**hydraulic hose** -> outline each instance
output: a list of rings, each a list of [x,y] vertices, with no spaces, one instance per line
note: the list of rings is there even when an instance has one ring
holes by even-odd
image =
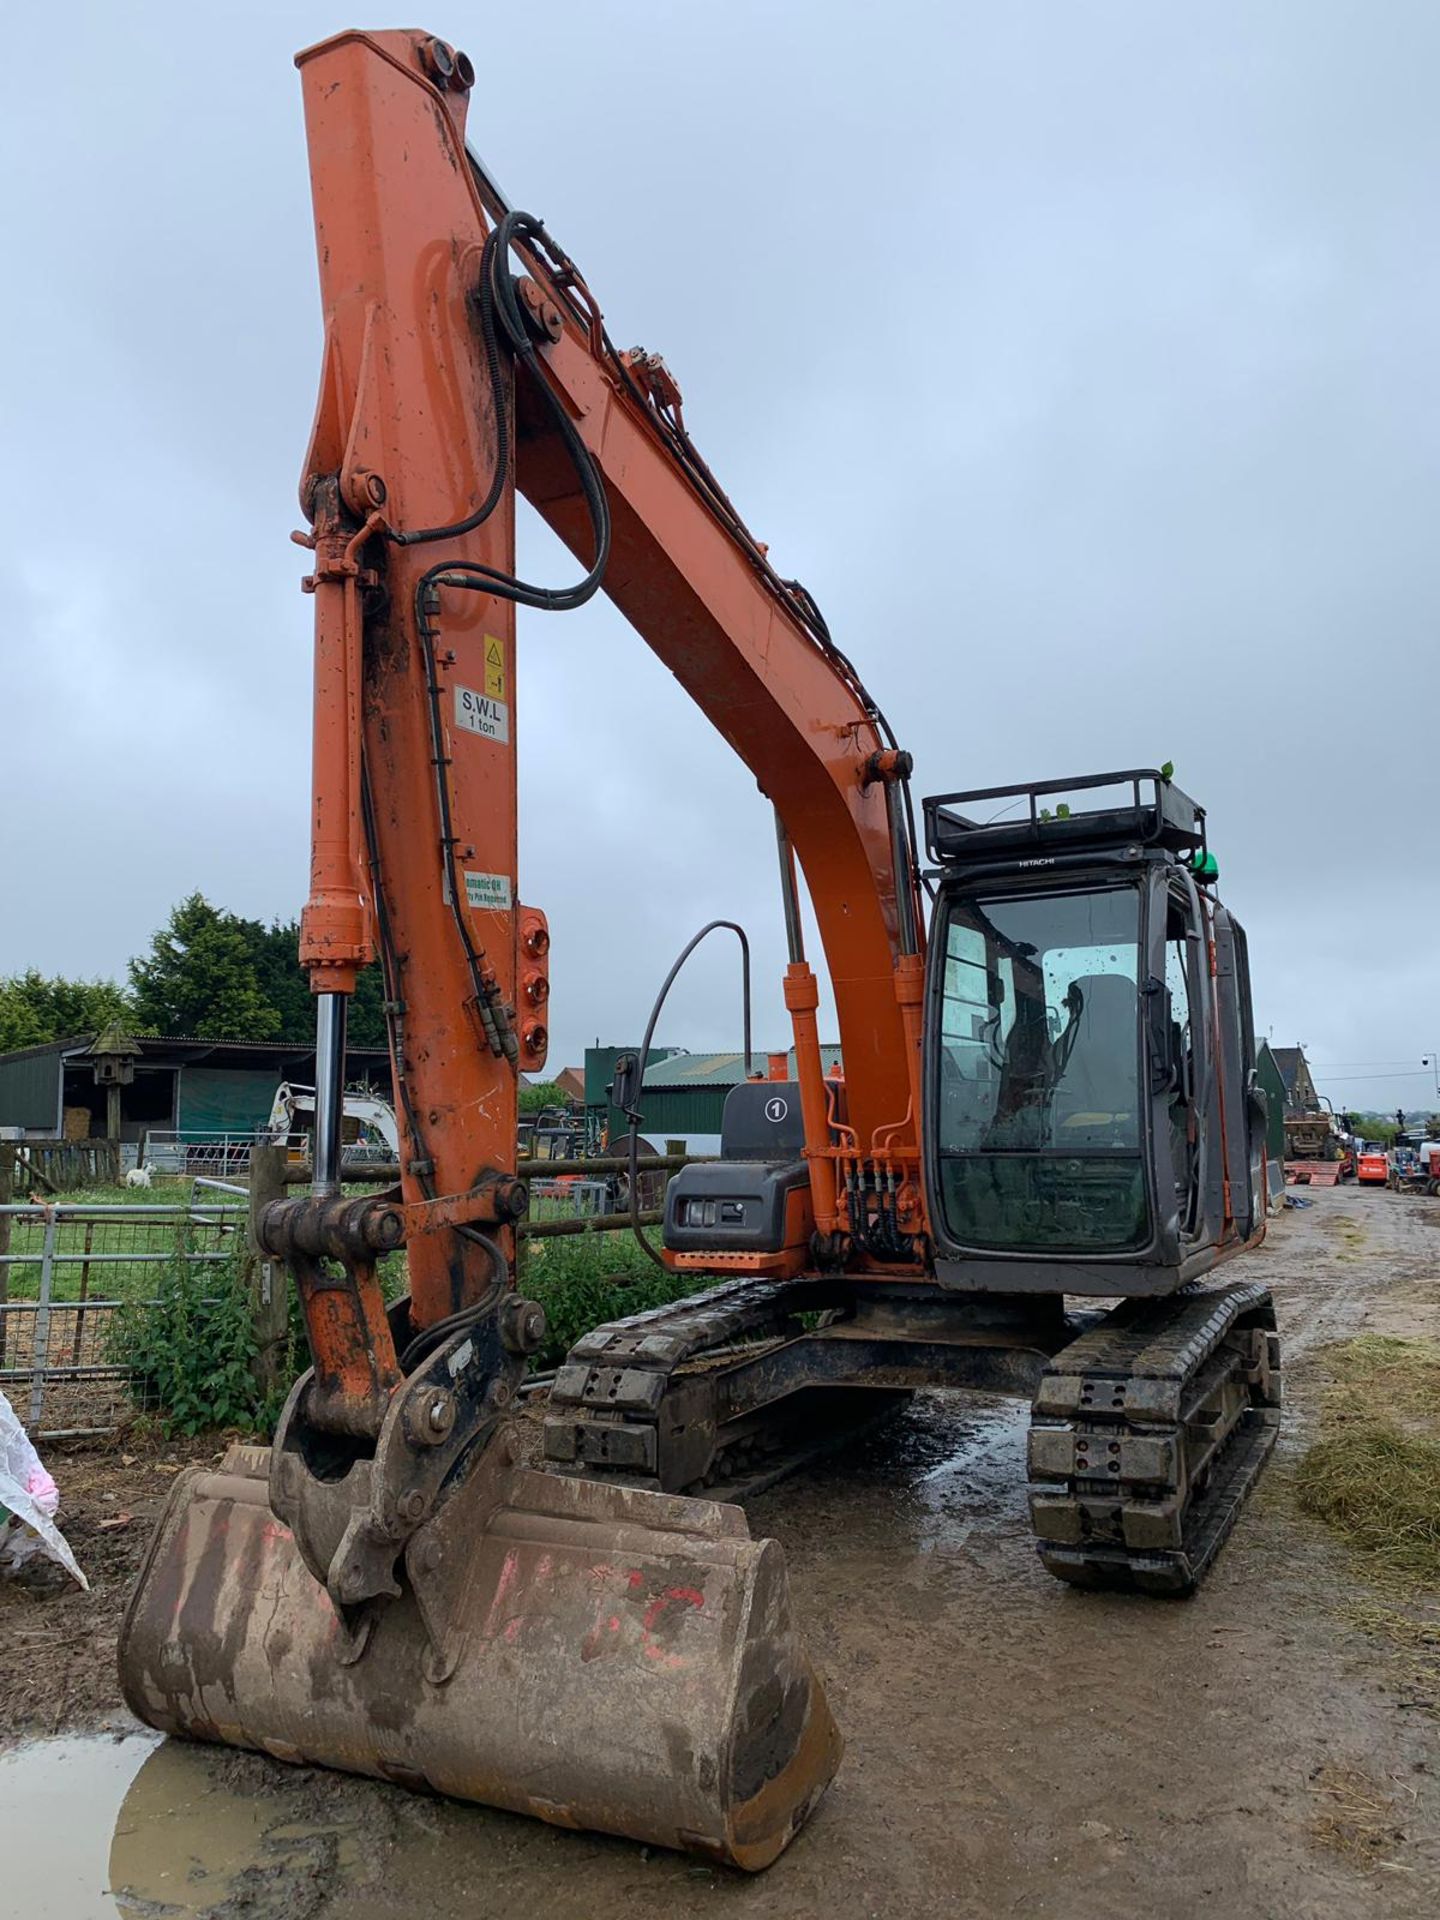
[[[739,923],[723,919],[709,922],[697,932],[682,950],[665,977],[649,1015],[639,1056],[635,1102],[639,1100],[655,1028],[671,987],[689,957],[707,936],[718,929],[728,929],[735,933],[740,943],[742,958],[742,1016],[745,1074],[748,1080],[752,1067],[750,950],[747,933]],[[632,1233],[650,1259],[663,1268],[663,1259],[650,1243],[641,1224],[638,1186],[639,1128],[643,1117],[637,1103],[633,1102],[624,1108],[629,1124],[627,1159],[628,1199]]]
[[[576,468],[591,525],[595,549],[593,563],[582,580],[569,588],[541,588],[481,563],[458,561],[429,569],[417,589],[417,597],[438,584],[485,592],[545,611],[565,611],[583,605],[600,587],[610,550],[611,526],[608,500],[598,467],[560,400],[540,370],[536,344],[529,331],[507,264],[510,248],[519,241],[542,251],[560,268],[569,267],[568,259],[552,242],[541,221],[523,211],[511,211],[492,230],[484,243],[477,300],[492,395],[495,445],[494,472],[485,498],[472,513],[448,525],[409,531],[390,530],[389,539],[401,546],[425,544],[470,533],[488,518],[502,498],[510,468],[509,396],[496,325],[515,359],[535,372],[535,383]]]

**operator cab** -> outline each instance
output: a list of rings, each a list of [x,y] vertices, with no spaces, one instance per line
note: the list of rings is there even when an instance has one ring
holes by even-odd
[[[1264,1208],[1264,1097],[1256,1081],[1244,933],[1214,896],[1215,864],[1206,846],[1203,810],[1156,770],[938,796],[925,801],[927,844],[939,884],[927,968],[926,1074],[930,1123],[926,1130],[926,1179],[940,1282],[959,1289],[1120,1294],[1167,1292],[1255,1237]]]

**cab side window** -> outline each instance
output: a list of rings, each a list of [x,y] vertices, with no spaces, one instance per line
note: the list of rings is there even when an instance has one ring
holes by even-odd
[[[1168,896],[1165,983],[1169,993],[1171,1060],[1177,1076],[1169,1096],[1170,1137],[1181,1231],[1193,1228],[1198,1197],[1199,1118],[1196,1105],[1196,1022],[1199,998],[1198,968],[1203,957],[1203,944],[1188,894],[1173,889]]]

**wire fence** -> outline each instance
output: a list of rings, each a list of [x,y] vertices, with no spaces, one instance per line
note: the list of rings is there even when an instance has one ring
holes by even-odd
[[[52,1438],[109,1432],[129,1411],[145,1409],[132,1368],[112,1359],[115,1316],[127,1306],[143,1309],[153,1303],[166,1269],[178,1260],[199,1265],[229,1264],[244,1244],[248,1209],[242,1201],[194,1196],[188,1205],[9,1205],[0,1208],[8,1248],[0,1256],[0,1388],[13,1403],[33,1437]]]
[[[248,1254],[252,1197],[246,1185],[202,1174],[179,1204],[137,1196],[122,1203],[43,1201],[0,1205],[0,1387],[34,1437],[48,1439],[110,1434],[135,1412],[166,1411],[154,1405],[155,1375],[142,1369],[134,1335],[173,1340],[174,1315],[180,1315],[179,1346],[204,1347],[203,1323],[233,1301],[233,1288],[246,1289],[261,1346],[274,1336],[274,1286],[285,1285],[283,1264]],[[552,1160],[545,1174],[530,1181],[531,1217],[518,1228],[522,1243],[544,1245],[551,1237],[610,1232],[630,1226],[622,1159]],[[642,1187],[640,1220],[654,1226],[666,1180],[689,1156],[641,1157],[641,1180],[657,1182],[655,1194]],[[387,1296],[405,1289],[405,1255],[400,1251],[384,1262]],[[298,1185],[293,1177],[301,1168],[282,1165],[276,1195]],[[358,1195],[367,1183],[354,1167],[346,1169],[347,1189]],[[214,1270],[213,1286],[194,1270]],[[398,1168],[376,1170],[393,1181]]]
[[[618,1203],[611,1183],[606,1180],[573,1176],[566,1178],[531,1178],[528,1183],[530,1200],[529,1217],[532,1221],[581,1217],[589,1218],[603,1215]]]
[[[249,1168],[256,1146],[281,1145],[293,1163],[309,1165],[313,1142],[309,1131],[289,1132],[262,1128],[250,1131],[228,1132],[150,1129],[139,1148],[138,1162],[153,1174],[166,1177],[244,1175]],[[363,1138],[342,1143],[342,1165],[361,1172],[373,1165],[388,1163],[394,1156],[394,1147],[381,1140]]]

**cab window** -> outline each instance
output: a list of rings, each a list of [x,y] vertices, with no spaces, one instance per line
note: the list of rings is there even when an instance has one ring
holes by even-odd
[[[944,967],[936,1040],[940,1190],[950,1236],[962,1244],[988,1248],[1123,1249],[1143,1242],[1148,1226],[1142,1153],[1140,977],[1141,895],[1133,886],[1031,897],[960,897],[950,903],[944,926]]]

